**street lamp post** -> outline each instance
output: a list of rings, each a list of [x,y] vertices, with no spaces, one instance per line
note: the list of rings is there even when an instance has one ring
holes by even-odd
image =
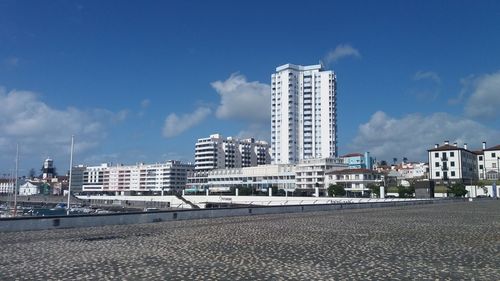
[[[500,161],[500,156],[498,156],[497,159],[497,179],[499,178],[500,170],[500,165],[499,167]]]

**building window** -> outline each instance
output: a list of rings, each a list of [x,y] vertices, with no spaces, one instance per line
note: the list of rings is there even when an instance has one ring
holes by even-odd
[[[451,176],[454,177],[455,175],[455,171],[451,171]]]
[[[450,152],[450,157],[454,157],[454,152]]]
[[[497,168],[497,163],[492,163],[492,168]]]
[[[483,160],[483,156],[479,156],[479,161],[482,161]]]
[[[436,174],[436,177],[440,177],[440,172],[438,171],[434,174]]]
[[[479,165],[479,169],[482,170],[483,169],[483,165]]]
[[[494,158],[496,157],[496,153],[491,153],[491,157]]]
[[[436,159],[437,158],[439,157],[439,153],[436,152],[435,155]]]
[[[453,161],[451,161],[450,164],[451,167],[454,167],[455,166],[455,162]]]
[[[435,167],[439,167],[440,166],[439,162],[435,162]]]

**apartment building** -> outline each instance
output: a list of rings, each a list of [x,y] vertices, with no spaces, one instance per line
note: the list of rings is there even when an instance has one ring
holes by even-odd
[[[500,144],[489,148],[486,147],[486,142],[482,142],[482,150],[476,152],[477,156],[477,161],[478,167],[477,165],[479,175],[479,179],[484,180],[496,180],[500,179]]]
[[[81,191],[87,193],[96,193],[122,195],[161,195],[166,191],[179,191],[185,188],[188,176],[194,171],[194,165],[171,160],[164,163],[148,164],[141,163],[136,165],[123,165],[111,166],[107,164],[102,164],[98,166],[84,167],[80,165],[73,167],[73,175],[75,183],[81,183]]]
[[[224,138],[221,134],[214,134],[209,137],[199,139],[195,145],[195,170],[197,174],[202,174],[214,169],[237,168],[249,167],[268,164],[271,162],[270,147],[268,143],[264,141],[256,140],[252,138],[246,139],[239,139],[231,137]]]
[[[0,178],[0,194],[13,194],[14,184],[14,179],[8,178]]]
[[[331,171],[347,169],[349,165],[344,163],[343,159],[333,158],[323,158],[321,159],[307,159],[301,160],[299,164],[297,164],[295,169],[296,173],[295,177],[296,183],[296,188],[300,190],[308,191],[312,191],[319,187],[321,193],[326,192],[325,179],[325,173],[331,172]]]
[[[464,147],[459,147],[456,142],[452,145],[449,144],[449,141],[445,141],[443,146],[436,144],[433,149],[428,150],[429,168],[429,175],[430,179],[435,181],[439,184],[447,184],[460,182],[469,183],[478,179],[478,175],[477,154],[474,152],[467,149],[467,144],[464,144]]]
[[[325,70],[322,64],[305,66],[290,64],[286,64],[276,68],[276,72],[271,75],[271,147],[273,163],[280,164],[294,164],[304,159],[321,158],[337,158],[337,141],[336,74],[330,70]]]

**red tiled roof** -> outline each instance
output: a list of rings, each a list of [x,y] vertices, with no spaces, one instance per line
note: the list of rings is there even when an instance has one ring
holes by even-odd
[[[496,146],[491,147],[484,150],[485,151],[500,150],[500,145],[496,145]]]
[[[447,144],[449,145],[445,145],[439,146],[436,148],[429,149],[428,151],[444,151],[453,150],[457,150],[470,151],[468,152],[475,153],[471,151],[457,146],[451,145]]]

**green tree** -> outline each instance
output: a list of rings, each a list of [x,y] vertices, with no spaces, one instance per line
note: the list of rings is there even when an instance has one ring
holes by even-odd
[[[380,186],[373,183],[371,183],[367,185],[367,188],[371,190],[372,194],[374,194],[377,196],[375,197],[380,197]]]
[[[462,183],[456,183],[448,187],[448,193],[452,194],[456,197],[464,197],[468,192],[466,189],[464,184]]]
[[[415,190],[413,186],[406,187],[401,185],[399,185],[398,187],[397,185],[398,195],[401,198],[409,198],[413,197],[413,192],[414,194]]]
[[[346,192],[344,187],[340,185],[336,185],[330,184],[328,188],[328,195],[331,196],[340,197],[345,196]]]
[[[249,187],[241,186],[238,187],[239,193],[239,195],[251,195],[252,191],[253,190]]]
[[[29,177],[30,179],[34,179],[36,175],[35,169],[33,168],[32,167],[29,171]]]

